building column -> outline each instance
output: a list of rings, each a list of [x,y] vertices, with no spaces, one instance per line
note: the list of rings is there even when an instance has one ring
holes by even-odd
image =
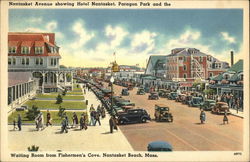
[[[44,93],[44,89],[45,77],[45,73],[42,73],[43,80],[42,85],[42,93]]]
[[[58,86],[59,80],[59,75],[60,74],[56,73],[56,86]]]
[[[66,86],[66,73],[64,71],[64,83]]]

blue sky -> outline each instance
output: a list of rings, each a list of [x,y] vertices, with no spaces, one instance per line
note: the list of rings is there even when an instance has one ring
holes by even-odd
[[[113,59],[113,53],[116,52],[117,63],[123,64],[146,66],[146,60],[150,55],[157,54],[169,54],[173,48],[188,47],[197,48],[206,53],[214,56],[224,61],[229,61],[229,54],[231,50],[235,51],[236,57],[240,58],[242,54],[243,18],[243,11],[239,9],[156,9],[140,9],[136,10],[132,9],[59,9],[54,10],[48,9],[9,9],[9,31],[28,32],[55,32],[57,45],[61,47],[61,54],[62,56],[61,63],[67,66],[108,66]]]

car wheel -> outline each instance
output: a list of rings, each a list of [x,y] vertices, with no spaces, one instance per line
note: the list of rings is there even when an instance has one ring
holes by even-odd
[[[119,125],[125,124],[125,120],[119,120],[118,124],[119,122]]]
[[[146,118],[142,118],[141,121],[142,123],[146,123]]]

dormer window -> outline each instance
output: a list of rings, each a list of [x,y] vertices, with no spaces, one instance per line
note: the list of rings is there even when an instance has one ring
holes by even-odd
[[[43,54],[44,52],[44,47],[35,47],[35,54]]]
[[[21,54],[29,54],[30,52],[30,47],[28,47],[22,46],[21,49]]]
[[[224,77],[224,79],[228,80],[229,78],[229,74],[225,74]]]
[[[15,54],[17,51],[17,47],[9,47],[9,53],[11,54]]]

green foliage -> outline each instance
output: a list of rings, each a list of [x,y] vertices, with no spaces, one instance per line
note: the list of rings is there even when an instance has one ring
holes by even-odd
[[[58,96],[56,98],[56,104],[61,104],[63,101],[63,99],[61,95],[59,93]]]
[[[209,89],[202,91],[206,94],[210,94],[209,95],[215,94],[215,90],[213,89]]]
[[[63,113],[64,115],[65,108],[62,108],[60,105],[58,115],[60,118],[63,118]]]
[[[63,96],[65,96],[67,92],[67,89],[65,89],[62,93]]]
[[[30,151],[35,152],[39,150],[39,146],[32,145],[31,147],[28,147],[28,151]]]
[[[36,117],[40,112],[40,110],[38,110],[38,107],[34,105],[33,105],[31,109],[28,109],[28,112],[26,112],[26,118],[29,120],[34,120]]]

